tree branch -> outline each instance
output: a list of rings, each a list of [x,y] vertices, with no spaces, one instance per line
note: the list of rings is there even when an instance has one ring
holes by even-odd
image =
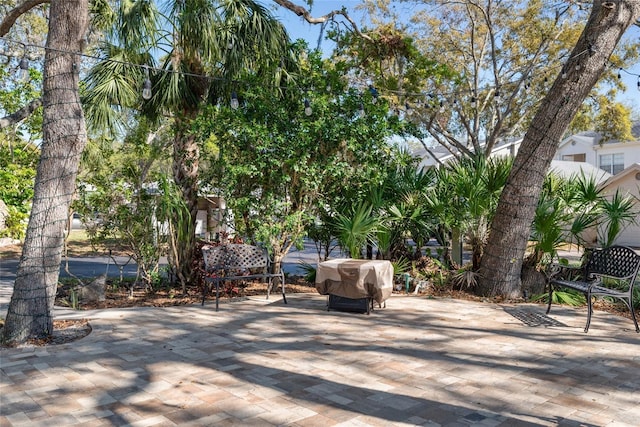
[[[313,17],[307,9],[288,0],[272,0],[277,4],[291,11],[302,18],[307,22],[311,24],[322,24],[334,19],[337,15],[341,15],[344,19],[348,21],[355,33],[362,38],[369,41],[373,41],[371,37],[361,32],[354,20],[350,17],[345,8],[338,10],[334,10],[320,17]]]
[[[5,36],[9,31],[19,17],[23,14],[27,12],[31,9],[37,6],[45,3],[49,3],[50,0],[25,0],[24,2],[18,5],[8,13],[6,17],[0,23],[0,36]]]
[[[38,108],[42,105],[42,99],[39,98],[34,100],[30,103],[23,107],[17,111],[0,119],[0,129],[13,125],[23,120],[28,117]]]

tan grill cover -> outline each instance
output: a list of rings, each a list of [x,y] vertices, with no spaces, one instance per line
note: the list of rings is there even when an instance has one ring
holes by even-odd
[[[335,259],[319,263],[316,272],[316,290],[323,295],[332,294],[338,296],[355,299],[370,297],[380,304],[386,300],[391,294],[393,289],[393,267],[389,260],[380,260]]]

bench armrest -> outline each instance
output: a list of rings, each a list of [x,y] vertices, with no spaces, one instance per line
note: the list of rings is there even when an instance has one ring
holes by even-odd
[[[563,264],[555,263],[551,263],[545,268],[544,273],[548,281],[559,279],[562,280],[574,280],[579,277],[583,280],[587,279],[583,277],[584,273],[584,268],[581,266],[574,266]]]

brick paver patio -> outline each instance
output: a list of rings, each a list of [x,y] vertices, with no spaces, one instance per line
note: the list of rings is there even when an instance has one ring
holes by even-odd
[[[584,334],[585,310],[554,306],[551,313],[555,326],[528,326],[524,321],[547,308],[530,304],[516,306],[393,295],[385,309],[376,309],[370,316],[326,311],[325,297],[312,294],[291,294],[287,306],[276,298],[268,303],[260,297],[223,305],[217,314],[212,305],[108,310],[81,312],[59,310],[58,318],[86,317],[94,329],[88,337],[65,345],[0,350],[0,426],[273,426],[382,426],[399,425],[452,426],[636,426],[640,424],[640,335],[633,332],[631,320],[596,311],[589,334]]]

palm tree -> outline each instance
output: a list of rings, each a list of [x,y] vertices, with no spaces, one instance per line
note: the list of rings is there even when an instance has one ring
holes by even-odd
[[[9,343],[21,343],[30,338],[46,338],[53,333],[53,310],[63,246],[63,233],[75,186],[75,181],[81,154],[87,142],[83,112],[79,100],[77,57],[66,52],[81,52],[83,47],[79,35],[85,32],[89,19],[89,2],[85,0],[57,0],[50,3],[48,31],[43,74],[43,133],[40,158],[36,175],[33,200],[22,253],[4,326],[2,340]]]
[[[611,246],[626,226],[638,222],[638,212],[634,210],[635,203],[631,196],[625,196],[620,193],[618,188],[613,196],[609,199],[605,197],[601,198],[600,206],[602,214],[601,226],[599,229],[599,240],[604,247]]]
[[[448,235],[457,231],[470,243],[472,251],[472,270],[476,271],[479,266],[488,234],[490,223],[496,208],[501,189],[506,181],[511,165],[511,158],[486,158],[481,154],[471,157],[464,157],[452,163],[438,169],[433,187],[428,191],[425,200],[428,212],[439,220],[443,230],[440,234],[443,241],[439,242],[447,249],[450,243]],[[451,265],[447,250],[444,261]]]
[[[141,113],[158,120],[170,118],[173,129],[173,178],[180,190],[190,214],[182,227],[194,229],[197,211],[199,164],[199,151],[196,134],[190,131],[191,124],[206,103],[216,103],[234,91],[234,80],[248,69],[272,83],[280,74],[280,68],[273,65],[287,58],[290,42],[284,27],[262,6],[253,0],[177,0],[165,2],[167,10],[159,10],[154,1],[131,0],[120,2],[117,10],[108,11],[103,15],[111,18],[112,28],[106,35],[106,40],[97,47],[97,54],[104,59],[92,69],[87,78],[87,92],[85,103],[88,118],[94,129],[113,129],[123,122],[122,109],[140,109]],[[196,249],[194,233],[182,233],[183,238],[176,240],[178,247],[171,252],[174,278],[181,283],[184,291],[187,283],[193,282],[193,270],[191,265]]]

